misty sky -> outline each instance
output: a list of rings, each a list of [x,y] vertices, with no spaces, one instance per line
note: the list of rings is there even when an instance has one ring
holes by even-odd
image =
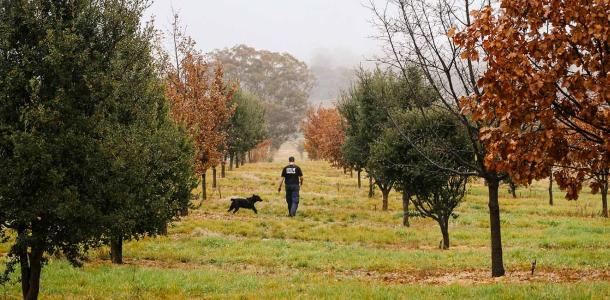
[[[329,53],[336,58],[336,63],[341,65],[356,64],[365,57],[369,57],[378,52],[378,42],[370,38],[375,32],[370,22],[372,14],[363,4],[370,0],[154,0],[152,7],[148,11],[149,16],[154,14],[158,28],[168,29],[170,25],[172,6],[180,13],[183,25],[187,25],[187,33],[197,41],[199,47],[206,52],[218,48],[231,47],[238,44],[245,44],[257,48],[280,52],[288,52],[309,63],[321,52]],[[385,0],[374,0],[382,5]]]

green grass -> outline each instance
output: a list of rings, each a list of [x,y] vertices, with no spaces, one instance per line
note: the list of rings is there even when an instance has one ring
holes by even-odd
[[[224,198],[220,200],[217,191],[208,190],[210,197],[201,208],[171,227],[168,235],[131,242],[125,245],[126,266],[111,266],[108,261],[108,248],[90,252],[90,261],[82,268],[73,268],[62,259],[52,258],[44,270],[41,294],[44,299],[117,299],[245,298],[260,299],[280,298],[413,299],[462,298],[497,299],[610,299],[610,221],[597,216],[602,207],[599,196],[586,193],[577,202],[564,200],[560,191],[556,191],[555,207],[548,206],[546,186],[544,182],[518,190],[519,199],[511,199],[505,186],[501,188],[502,236],[507,277],[492,280],[489,275],[490,259],[486,187],[480,182],[472,182],[466,200],[458,210],[459,217],[450,224],[451,250],[439,250],[440,232],[434,221],[412,217],[410,229],[402,226],[400,194],[391,193],[390,211],[382,212],[379,192],[373,200],[366,197],[366,188],[356,189],[356,179],[321,162],[305,162],[300,164],[306,175],[298,217],[288,219],[284,198],[275,191],[281,163],[250,164],[228,173],[228,177],[219,181]],[[234,215],[226,212],[229,196],[245,196],[257,192],[265,201],[258,204],[259,215],[243,210]],[[14,283],[0,288],[0,298],[13,299],[19,297],[19,286]],[[527,274],[532,259],[538,261],[538,274],[532,277]],[[0,252],[7,252],[7,245],[0,245]]]

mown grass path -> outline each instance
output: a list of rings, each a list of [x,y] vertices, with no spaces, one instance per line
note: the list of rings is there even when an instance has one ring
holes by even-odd
[[[371,200],[366,197],[366,188],[356,189],[356,179],[322,162],[304,162],[300,165],[306,175],[298,216],[293,219],[287,217],[286,205],[276,186],[282,163],[266,163],[250,164],[228,173],[227,178],[219,180],[223,199],[216,191],[208,190],[210,197],[203,206],[172,226],[167,236],[128,242],[125,249],[126,265],[110,266],[107,248],[91,253],[89,261],[83,269],[72,268],[60,258],[52,258],[44,270],[41,295],[45,299],[117,298],[122,299],[242,298],[263,299],[279,298],[414,299],[463,298],[516,299],[610,299],[610,221],[596,216],[602,207],[598,196],[585,193],[578,202],[563,201],[561,192],[556,192],[556,206],[548,206],[545,182],[518,190],[519,199],[512,199],[506,189],[502,187],[501,199],[503,240],[507,277],[490,279],[489,236],[485,187],[479,182],[471,183],[466,201],[458,210],[459,217],[450,223],[451,250],[439,250],[440,232],[434,221],[414,218],[410,228],[402,227],[400,194],[391,194],[390,211],[381,211],[380,194]],[[265,200],[258,204],[259,214],[243,209],[234,215],[226,212],[230,196],[246,196],[257,193]],[[17,298],[19,293],[17,284],[0,288],[0,298]],[[530,262],[537,258],[538,266],[535,276],[529,276]],[[0,252],[6,252],[6,245],[0,245]]]

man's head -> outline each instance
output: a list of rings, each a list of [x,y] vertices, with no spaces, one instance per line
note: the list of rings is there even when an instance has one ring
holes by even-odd
[[[289,162],[290,164],[294,164],[295,162],[295,158],[291,156],[290,158],[289,156]]]

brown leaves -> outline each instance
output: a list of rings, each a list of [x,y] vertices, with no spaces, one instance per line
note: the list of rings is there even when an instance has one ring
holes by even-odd
[[[610,166],[610,101],[610,64],[607,59],[610,55],[610,24],[607,17],[610,13],[610,5],[605,1],[584,2],[577,0],[556,1],[552,0],[503,0],[501,4],[502,10],[494,13],[489,6],[474,14],[473,25],[454,35],[454,41],[463,48],[462,57],[473,59],[477,57],[474,53],[485,53],[488,66],[478,83],[484,93],[461,101],[464,111],[471,111],[473,119],[496,127],[482,130],[480,137],[489,146],[485,164],[524,182],[548,176],[549,166],[558,165],[563,167],[557,175],[557,182],[568,191],[568,198],[576,198],[586,178],[585,174],[593,174]]]
[[[341,148],[345,139],[345,134],[342,127],[341,118],[339,114],[335,108],[320,108],[316,109],[312,109],[308,111],[306,120],[300,125],[305,137],[305,149],[308,153],[309,158],[314,159],[324,159],[330,162],[333,166],[340,167],[344,166],[343,158]]]
[[[171,103],[171,115],[178,122],[184,125],[189,134],[195,143],[196,151],[195,163],[197,174],[203,174],[209,168],[218,164],[223,154],[219,151],[226,141],[226,133],[222,131],[222,127],[234,113],[235,108],[228,105],[236,86],[228,86],[224,83],[222,66],[218,65],[212,72],[210,65],[199,54],[187,53],[185,57],[180,63],[181,77],[175,70],[168,73],[166,88],[166,94]]]

